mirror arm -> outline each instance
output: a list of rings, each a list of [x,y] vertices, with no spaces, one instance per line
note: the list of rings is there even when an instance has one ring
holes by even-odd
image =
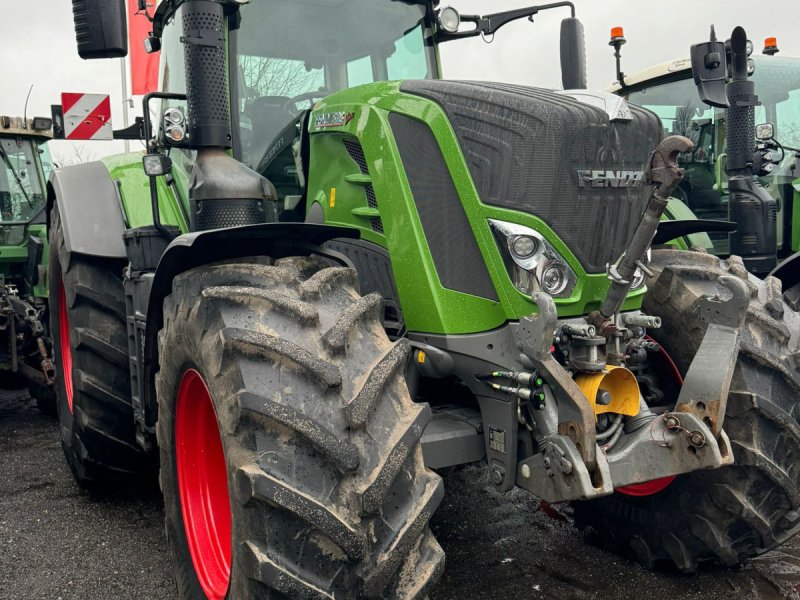
[[[461,21],[475,23],[476,28],[468,31],[451,33],[442,31],[437,31],[436,38],[438,42],[442,42],[482,35],[492,35],[502,27],[510,22],[523,18],[531,18],[541,11],[561,7],[570,7],[573,19],[575,15],[575,8],[573,3],[569,1],[563,1],[497,13],[484,16],[474,15],[461,15]]]
[[[139,117],[137,116],[134,123],[128,127],[123,129],[113,131],[113,139],[118,140],[145,140],[144,131],[144,121],[143,117]]]

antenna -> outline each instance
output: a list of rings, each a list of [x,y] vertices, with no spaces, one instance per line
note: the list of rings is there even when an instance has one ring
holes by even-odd
[[[710,27],[710,41],[712,42],[716,42],[717,40],[715,30],[715,26],[712,24]]]
[[[23,116],[23,129],[27,129],[27,107],[28,103],[34,84],[31,84],[26,99],[24,107]]]

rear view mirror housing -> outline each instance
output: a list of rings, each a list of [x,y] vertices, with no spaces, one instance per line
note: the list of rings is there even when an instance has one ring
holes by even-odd
[[[562,19],[560,33],[560,48],[562,79],[562,85],[565,90],[576,89],[587,89],[586,57],[584,29],[581,21],[574,17]]]
[[[708,105],[721,108],[729,108],[726,90],[727,78],[727,65],[725,42],[717,41],[712,26],[711,41],[703,43],[691,45],[691,59],[693,76],[701,100]]]
[[[84,59],[117,58],[126,56],[128,51],[126,0],[73,0],[73,16],[79,57]]]

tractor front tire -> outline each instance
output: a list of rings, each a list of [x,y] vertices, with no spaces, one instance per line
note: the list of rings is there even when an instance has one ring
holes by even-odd
[[[718,282],[723,275],[742,278],[752,293],[723,426],[731,441],[735,463],[729,467],[680,475],[660,493],[637,497],[618,493],[592,502],[576,504],[576,521],[593,526],[605,539],[630,548],[644,566],[651,568],[660,563],[672,563],[683,572],[693,572],[703,561],[713,561],[730,567],[779,545],[800,531],[800,378],[797,347],[800,330],[800,315],[784,304],[779,281],[772,277],[762,280],[748,274],[739,256],[724,261],[710,254],[662,249],[653,253],[652,267],[656,275],[649,280],[643,311],[662,318],[662,329],[651,331],[654,338],[663,346],[684,376],[701,342],[705,328],[689,309],[700,296],[722,295],[731,293]]]
[[[223,263],[196,268],[177,277],[164,304],[164,324],[159,336],[159,371],[156,376],[159,413],[157,432],[161,456],[161,483],[165,506],[166,529],[180,598],[423,598],[444,569],[444,554],[429,529],[429,521],[444,493],[441,478],[424,467],[419,439],[430,416],[429,406],[412,402],[403,376],[410,348],[405,340],[390,343],[380,323],[382,299],[375,294],[359,297],[354,270],[330,267],[313,258],[288,258],[271,265],[269,259]]]
[[[120,479],[142,470],[146,463],[145,453],[136,442],[130,383],[125,306],[122,279],[123,262],[67,253],[57,203],[50,212],[49,296],[50,324],[56,369],[55,394],[62,448],[74,477],[79,484],[89,486]]]

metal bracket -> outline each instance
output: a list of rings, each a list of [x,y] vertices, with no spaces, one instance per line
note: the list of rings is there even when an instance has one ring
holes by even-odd
[[[550,350],[557,327],[557,312],[553,299],[548,295],[537,291],[533,296],[540,314],[522,318],[516,333],[518,346],[523,354],[531,361],[544,380],[551,388],[559,407],[559,433],[568,436],[574,444],[587,468],[593,471],[597,466],[597,461],[595,437],[595,414],[584,395],[572,378],[552,356]]]
[[[562,435],[551,436],[543,445],[542,451],[520,462],[517,467],[517,485],[531,492],[547,502],[556,502],[595,498],[613,493],[613,488],[609,466],[604,456],[598,452],[597,466],[591,474],[584,463],[580,454],[570,438]]]
[[[749,291],[744,283],[736,277],[722,276],[718,282],[731,292],[731,297],[723,301],[719,296],[699,298],[693,307],[693,311],[697,318],[708,323],[706,333],[685,377],[675,408],[676,412],[691,413],[707,425],[715,436],[720,436],[725,415],[728,395],[738,356],[740,337],[750,300]]]
[[[711,469],[734,463],[728,436],[721,430],[716,440],[701,418],[689,413],[667,413],[655,419],[632,435],[623,436],[619,444],[607,457],[614,488],[642,483],[651,480],[703,469]]]

